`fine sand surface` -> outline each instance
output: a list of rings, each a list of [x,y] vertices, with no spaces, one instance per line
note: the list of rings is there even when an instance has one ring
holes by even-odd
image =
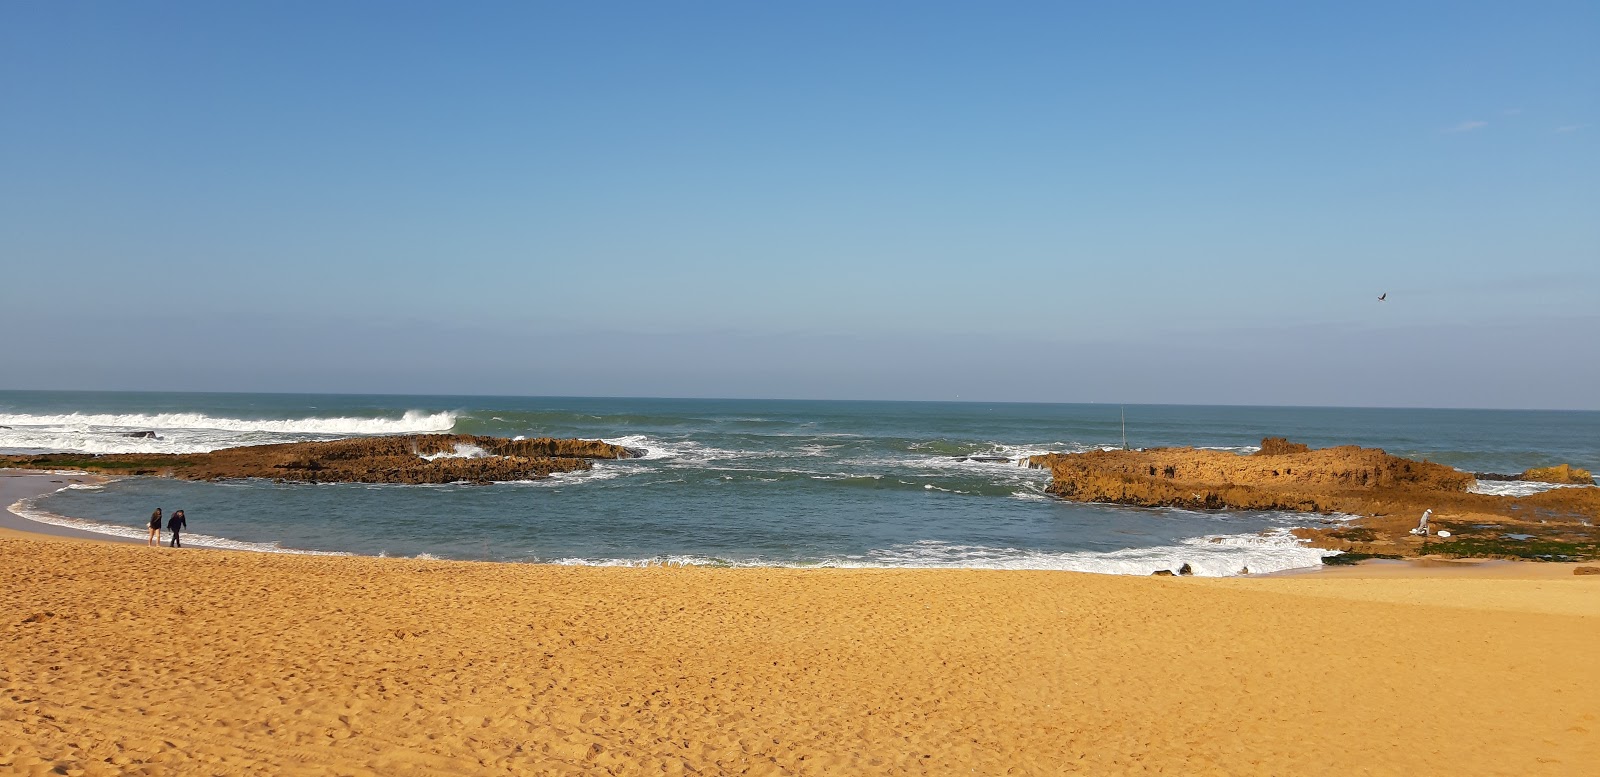
[[[1495,576],[1405,570],[1218,580],[993,571],[592,568],[182,550],[1,536],[0,773],[129,774],[1123,774],[1592,774],[1600,759],[1600,577],[1497,571]]]

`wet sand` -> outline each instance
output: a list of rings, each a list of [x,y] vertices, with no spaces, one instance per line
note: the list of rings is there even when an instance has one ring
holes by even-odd
[[[0,469],[0,537],[17,538],[42,535],[59,538],[93,541],[136,543],[135,540],[33,521],[15,513],[10,508],[18,501],[54,492],[72,483],[102,483],[106,478],[85,473],[63,474],[45,474],[34,471],[10,469]]]
[[[88,774],[1064,774],[1304,774],[1345,773],[1582,774],[1600,762],[1600,578],[1492,569],[1494,576],[1423,568],[1221,580],[950,570],[625,569],[191,551],[0,536],[0,577],[7,581],[0,623],[0,772]]]

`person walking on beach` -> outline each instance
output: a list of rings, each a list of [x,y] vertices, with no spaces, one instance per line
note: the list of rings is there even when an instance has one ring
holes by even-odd
[[[171,533],[171,540],[170,547],[177,548],[181,548],[181,532],[186,526],[186,518],[183,510],[176,510],[168,521],[168,527]]]
[[[147,546],[157,546],[159,541],[159,535],[162,528],[162,510],[158,507],[151,515],[149,523],[149,533],[147,542]]]

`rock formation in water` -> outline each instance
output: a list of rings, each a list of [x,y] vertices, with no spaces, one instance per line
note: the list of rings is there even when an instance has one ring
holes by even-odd
[[[1053,473],[1049,492],[1075,501],[1197,509],[1287,510],[1360,516],[1360,520],[1294,532],[1314,545],[1364,556],[1405,556],[1490,557],[1559,560],[1585,560],[1600,557],[1600,488],[1566,488],[1520,497],[1469,493],[1475,476],[1444,465],[1392,456],[1381,450],[1349,446],[1315,450],[1278,438],[1267,438],[1258,452],[1249,456],[1183,447],[1033,456],[1028,463]],[[1434,509],[1433,527],[1452,532],[1448,538],[1410,534],[1424,510]],[[1553,468],[1552,476],[1591,482],[1582,470]]]
[[[229,448],[201,454],[48,454],[32,456],[0,456],[0,466],[40,469],[79,469],[110,474],[151,475],[190,480],[265,478],[284,481],[425,484],[463,482],[481,483],[536,479],[556,473],[590,469],[590,459],[617,459],[643,456],[643,451],[597,441],[546,438],[523,440],[467,435],[433,434],[374,437]]]
[[[1573,484],[1592,485],[1594,481],[1592,473],[1587,470],[1573,467],[1568,464],[1562,464],[1554,467],[1536,468],[1528,469],[1521,474],[1520,479],[1527,481],[1532,481],[1559,484]]]
[[[1336,512],[1348,498],[1396,488],[1463,492],[1474,482],[1474,476],[1443,465],[1391,456],[1380,450],[1347,446],[1313,451],[1277,438],[1267,438],[1258,453],[1247,456],[1221,451],[1186,448],[1160,448],[1135,451],[1099,450],[1076,454],[1052,454],[1031,457],[1030,466],[1052,470],[1050,492],[1077,501],[1165,507],[1259,509]]]
[[[1270,437],[1263,439],[1258,450],[1255,455],[1278,455],[1309,452],[1309,447],[1301,443],[1293,443],[1282,437]]]

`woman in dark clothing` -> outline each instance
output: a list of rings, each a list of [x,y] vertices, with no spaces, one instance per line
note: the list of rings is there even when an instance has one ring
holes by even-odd
[[[149,533],[147,543],[148,546],[158,546],[159,534],[162,528],[162,510],[158,507],[151,515],[149,523]]]
[[[183,510],[179,510],[174,512],[168,522],[168,527],[171,532],[171,542],[170,547],[177,548],[182,548],[180,532],[186,528],[186,518]]]

